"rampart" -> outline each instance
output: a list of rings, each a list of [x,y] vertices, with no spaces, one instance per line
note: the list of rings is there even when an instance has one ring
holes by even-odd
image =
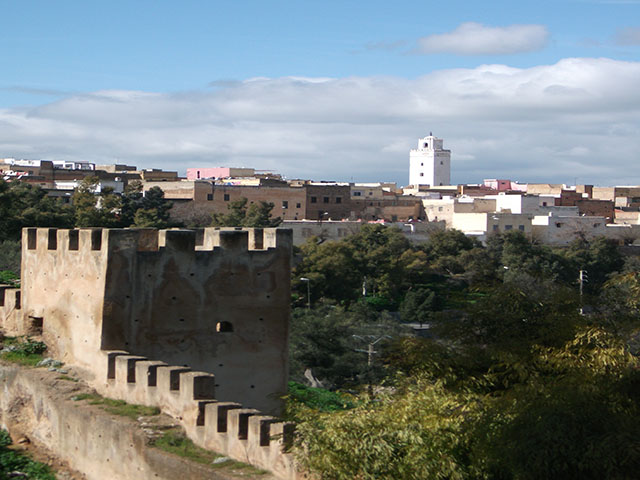
[[[292,435],[291,426],[259,413],[279,414],[288,374],[288,332],[290,293],[291,230],[277,229],[208,229],[196,230],[106,229],[66,230],[31,228],[23,230],[22,289],[3,289],[0,293],[0,320],[6,333],[19,335],[41,333],[52,357],[85,370],[90,384],[103,395],[133,403],[157,406],[180,421],[193,441],[202,446],[274,472],[287,479],[296,477],[291,455],[282,451]]]
[[[65,362],[93,370],[101,362],[97,356],[101,350],[125,350],[174,364],[217,373],[219,398],[223,400],[241,400],[251,407],[274,413],[279,409],[278,396],[286,391],[290,281],[291,233],[286,230],[162,230],[96,229],[65,230],[29,228],[23,231],[22,280],[22,312],[15,324],[32,330],[41,328],[44,340],[53,356]]]
[[[263,414],[258,409],[248,408],[236,402],[216,401],[216,376],[210,373],[193,371],[189,367],[175,366],[119,351],[104,351],[102,360],[107,373],[97,390],[103,395],[133,403],[158,407],[181,422],[188,436],[198,445],[252,465],[269,470],[282,478],[291,479],[299,478],[292,454],[286,451],[293,441],[294,425]]]

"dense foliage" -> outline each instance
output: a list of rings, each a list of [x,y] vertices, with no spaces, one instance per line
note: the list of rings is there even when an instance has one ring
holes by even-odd
[[[329,388],[350,388],[355,393],[349,410],[323,411],[304,399],[289,404],[291,416],[299,421],[298,450],[302,464],[326,479],[461,479],[636,478],[640,455],[635,433],[640,425],[640,364],[635,354],[640,350],[640,275],[637,260],[622,258],[615,244],[601,238],[590,241],[580,238],[564,249],[554,249],[533,243],[517,231],[490,237],[485,247],[455,231],[440,232],[423,245],[410,245],[399,231],[375,225],[339,242],[310,241],[299,249],[300,260],[293,276],[295,309],[292,326],[292,372],[298,381],[302,371]],[[370,338],[384,337],[376,346],[372,365],[366,365],[367,355],[353,343],[357,329],[380,327]],[[399,324],[409,321],[427,335],[417,338]],[[307,282],[298,279],[308,277],[313,307],[305,310]],[[582,299],[577,285],[580,269],[586,272]]]
[[[153,187],[142,195],[142,184],[138,181],[130,182],[122,195],[116,195],[111,188],[104,188],[97,194],[99,179],[94,176],[87,176],[73,194],[72,203],[65,203],[60,199],[48,197],[45,190],[20,181],[6,182],[0,178],[0,269],[18,273],[20,269],[20,238],[23,227],[48,227],[63,228],[86,227],[145,227],[166,228],[172,225],[169,218],[169,214],[172,204],[164,199],[164,193],[159,187]]]
[[[241,199],[228,203],[228,213],[214,213],[212,216],[211,226],[216,227],[277,227],[282,221],[280,217],[272,218],[272,211],[275,205],[270,202],[260,201],[256,203],[252,202],[249,204],[247,198],[243,197]]]

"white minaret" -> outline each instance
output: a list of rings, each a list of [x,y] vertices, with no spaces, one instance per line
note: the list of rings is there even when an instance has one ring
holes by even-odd
[[[410,150],[410,174],[409,183],[414,186],[421,185],[438,186],[450,184],[450,150],[443,149],[443,140],[437,138],[430,133],[429,136],[419,139],[418,144],[418,148]]]

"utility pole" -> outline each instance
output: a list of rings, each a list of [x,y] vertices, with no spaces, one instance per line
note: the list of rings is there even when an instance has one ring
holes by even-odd
[[[352,337],[363,341],[368,343],[368,346],[366,350],[362,349],[355,349],[355,351],[365,353],[367,354],[367,362],[368,392],[370,396],[373,396],[372,377],[373,358],[374,354],[379,353],[373,349],[376,344],[386,338],[391,338],[387,335],[378,336],[374,335],[352,335]]]
[[[583,308],[583,283],[588,281],[587,271],[585,270],[580,270],[579,273],[579,282],[580,304],[580,315],[584,315]]]

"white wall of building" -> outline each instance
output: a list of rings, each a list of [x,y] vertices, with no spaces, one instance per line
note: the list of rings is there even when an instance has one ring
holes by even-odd
[[[418,148],[410,150],[410,174],[409,183],[412,185],[428,185],[433,186],[450,185],[450,150],[443,149],[443,140],[433,136],[433,134],[418,140]]]
[[[580,236],[589,239],[599,236],[606,236],[609,232],[606,227],[607,221],[605,217],[585,216],[558,216],[550,214],[544,215],[534,216],[532,221],[534,238],[545,244],[552,245],[567,245]]]

